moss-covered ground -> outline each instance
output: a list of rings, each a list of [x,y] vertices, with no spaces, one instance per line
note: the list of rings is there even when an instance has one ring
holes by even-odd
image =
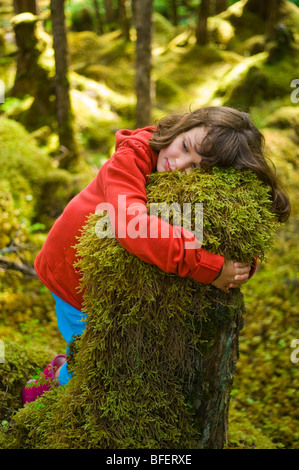
[[[295,5],[285,1],[282,20],[294,36],[287,48],[281,47],[278,39],[267,43],[261,24],[242,16],[245,1],[239,1],[225,12],[209,20],[211,42],[205,47],[196,45],[193,27],[174,27],[165,19],[155,14],[155,36],[153,46],[153,88],[155,92],[153,115],[155,121],[169,112],[185,112],[190,107],[225,104],[248,110],[266,138],[269,156],[274,162],[291,199],[292,213],[290,220],[279,231],[275,245],[252,279],[243,289],[246,307],[245,325],[240,338],[240,356],[232,393],[227,447],[235,449],[299,448],[298,427],[299,363],[291,361],[291,341],[299,337],[298,295],[298,250],[296,239],[299,227],[298,212],[298,182],[299,104],[291,84],[298,76],[298,50],[299,10]],[[11,12],[8,8],[1,24],[4,39],[1,46],[0,75],[6,86],[6,101],[1,107],[0,125],[1,153],[1,172],[0,205],[1,215],[0,256],[30,265],[41,246],[51,225],[69,199],[85,185],[113,150],[115,131],[122,127],[133,128],[135,124],[134,63],[134,43],[125,41],[117,31],[100,36],[91,31],[69,32],[71,95],[75,118],[76,137],[83,156],[81,171],[73,176],[58,168],[56,123],[41,119],[33,133],[32,124],[26,129],[26,113],[32,105],[30,90],[22,99],[9,96],[15,73],[15,47],[10,24]],[[5,343],[5,362],[0,364],[0,421],[4,433],[9,429],[13,413],[21,406],[20,393],[25,381],[45,366],[53,355],[64,351],[64,343],[57,329],[52,298],[38,280],[25,277],[19,272],[0,269],[0,337]],[[49,43],[49,31],[44,31],[43,62],[49,71],[53,65]],[[132,41],[135,33],[131,30]]]

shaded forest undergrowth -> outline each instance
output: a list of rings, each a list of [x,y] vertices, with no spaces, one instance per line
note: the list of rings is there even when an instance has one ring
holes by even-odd
[[[291,98],[292,89],[290,85],[299,68],[299,9],[285,1],[283,22],[286,38],[279,30],[273,40],[267,42],[258,22],[245,31],[246,18],[240,15],[244,0],[220,15],[209,19],[211,41],[205,46],[196,46],[193,29],[189,27],[174,27],[161,15],[155,14],[155,33],[153,45],[153,87],[155,98],[153,113],[155,120],[170,112],[187,112],[189,105],[193,108],[206,105],[228,105],[248,110],[266,138],[269,156],[273,160],[290,196],[293,210],[290,221],[280,230],[274,250],[243,290],[246,306],[245,325],[240,338],[240,356],[232,393],[227,448],[298,448],[298,364],[291,362],[291,341],[299,337],[298,296],[298,272],[299,258],[296,237],[299,228],[297,191],[298,179],[299,107]],[[98,168],[113,151],[115,131],[122,127],[133,128],[135,116],[134,71],[134,42],[124,40],[119,30],[100,36],[91,31],[69,32],[71,94],[75,120],[76,138],[81,150],[82,159],[77,172],[72,174],[59,168],[59,153],[54,115],[35,114],[40,100],[49,98],[43,96],[43,83],[36,83],[19,97],[7,94],[0,119],[1,165],[0,209],[1,213],[0,260],[5,268],[0,271],[0,336],[5,346],[5,363],[0,365],[0,421],[4,433],[9,430],[13,413],[21,406],[20,393],[25,382],[45,366],[53,355],[64,351],[64,343],[57,329],[53,302],[49,293],[28,270],[23,273],[12,270],[3,261],[30,266],[44,241],[48,230],[65,205],[95,174]],[[15,45],[8,34],[3,34],[0,74],[8,88],[12,90],[15,71]],[[38,28],[39,66],[49,80],[53,78],[54,62],[49,34],[42,28]],[[34,98],[30,92],[33,87],[36,91]],[[130,34],[134,41],[134,29]]]

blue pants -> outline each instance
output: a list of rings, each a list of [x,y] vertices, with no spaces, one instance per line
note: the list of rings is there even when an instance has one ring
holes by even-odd
[[[66,352],[68,353],[69,348],[69,344],[77,335],[81,335],[85,328],[86,324],[85,322],[86,318],[86,314],[78,310],[72,306],[61,299],[51,292],[54,298],[56,307],[56,311],[58,327],[61,333],[67,344]],[[67,367],[67,362],[61,367],[58,380],[60,385],[66,384],[70,379],[72,375],[68,372]]]

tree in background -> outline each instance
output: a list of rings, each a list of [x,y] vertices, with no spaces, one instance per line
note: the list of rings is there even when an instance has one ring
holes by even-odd
[[[284,0],[265,0],[262,2],[258,0],[247,0],[246,5],[245,3],[244,9],[252,12],[258,15],[265,23],[265,32],[267,35],[271,35],[274,25],[276,24],[279,13],[280,8]]]
[[[136,110],[136,117],[137,127],[143,127],[151,124],[151,50],[152,28],[152,0],[135,0],[133,3],[133,11],[137,35],[136,46],[136,95],[137,99]]]
[[[78,161],[78,153],[74,136],[71,105],[70,101],[68,73],[67,46],[67,42],[65,26],[64,4],[64,0],[51,0],[51,14],[52,22],[53,44],[55,56],[56,75],[55,76],[56,104],[56,109],[58,128],[59,142],[63,157],[60,161],[60,167],[65,169],[72,170]]]
[[[13,5],[15,14],[19,14],[25,12],[29,12],[35,15],[39,14],[38,13],[38,9],[37,0],[13,0]]]
[[[208,40],[208,36],[207,21],[210,11],[210,1],[208,0],[201,0],[201,1],[198,12],[198,21],[196,29],[196,38],[197,42],[199,45],[203,45],[207,44]]]
[[[126,4],[126,0],[118,0],[118,5],[119,21],[122,32],[122,35],[126,38],[124,39],[130,40],[130,21],[127,12]]]
[[[13,86],[9,93],[10,96],[22,99],[29,95],[34,99],[29,108],[23,114],[22,121],[26,128],[31,131],[35,130],[41,126],[52,122],[55,114],[54,106],[52,98],[55,95],[53,81],[48,68],[43,65],[42,54],[41,39],[38,33],[38,17],[30,12],[24,12],[15,16],[12,21],[17,49],[16,62],[16,72]]]
[[[215,0],[214,7],[214,14],[218,14],[227,9],[228,5],[228,1],[226,0]]]

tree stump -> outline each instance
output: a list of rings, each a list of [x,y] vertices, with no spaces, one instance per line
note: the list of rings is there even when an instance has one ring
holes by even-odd
[[[243,324],[244,304],[240,289],[233,289],[227,294],[211,286],[161,271],[158,267],[145,263],[125,250],[111,234],[111,227],[103,229],[103,219],[107,214],[92,214],[77,244],[78,261],[76,267],[82,274],[82,288],[84,292],[84,310],[87,315],[86,328],[82,336],[74,339],[68,358],[68,368],[74,375],[67,385],[47,393],[15,414],[11,433],[6,435],[6,446],[40,448],[158,449],[221,449],[225,442],[228,423],[229,400],[238,354],[238,336]],[[149,204],[163,202],[170,204],[176,201],[181,208],[183,203],[204,203],[203,247],[231,259],[248,262],[257,256],[262,259],[272,243],[278,226],[271,211],[271,203],[268,190],[251,172],[213,168],[209,170],[197,170],[187,175],[177,172],[158,173],[151,175],[147,190]],[[169,220],[172,224],[176,217],[173,211]]]
[[[198,357],[198,361],[194,366],[194,382],[191,388],[190,393],[191,401],[195,411],[195,421],[201,434],[198,443],[198,448],[215,449],[221,449],[227,441],[230,394],[237,362],[239,355],[239,333],[243,326],[243,316],[245,312],[245,308],[242,294],[238,289],[230,293],[232,302],[235,307],[232,312],[228,307],[222,307],[216,304],[211,308],[214,310],[214,317],[223,318],[223,321],[219,322],[217,329],[210,335],[210,339],[212,346],[203,355]]]
[[[17,47],[18,47],[17,58],[17,67],[15,79],[13,87],[11,91],[12,96],[22,99],[26,96],[31,95],[34,99],[32,105],[22,118],[22,122],[32,131],[42,126],[38,116],[43,116],[43,125],[47,116],[46,122],[51,122],[55,113],[55,108],[52,98],[55,92],[53,80],[51,76],[51,71],[43,63],[42,59],[43,49],[47,48],[43,40],[38,35],[38,17],[29,12],[27,13],[22,13],[14,17],[12,21],[14,29]]]

